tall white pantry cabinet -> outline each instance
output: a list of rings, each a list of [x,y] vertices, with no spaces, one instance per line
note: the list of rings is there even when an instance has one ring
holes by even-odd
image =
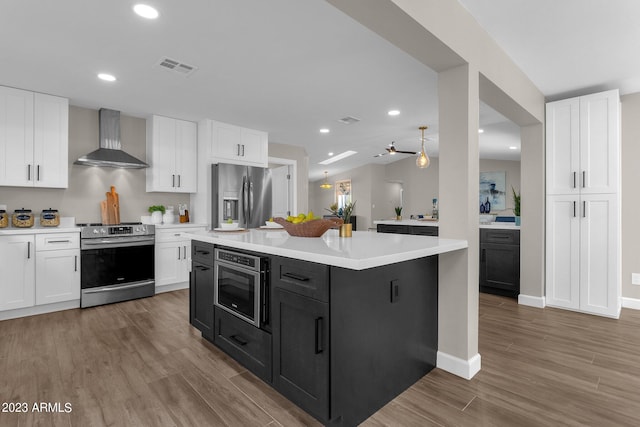
[[[620,195],[620,103],[618,89],[600,93],[547,103],[546,112],[546,305],[610,317],[618,318],[621,310]]]

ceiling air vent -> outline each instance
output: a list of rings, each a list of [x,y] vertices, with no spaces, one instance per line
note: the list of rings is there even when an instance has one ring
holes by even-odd
[[[360,121],[360,119],[350,116],[345,117],[340,119],[338,119],[338,122],[348,125],[351,124],[356,123]]]
[[[165,57],[164,56],[157,64],[159,67],[177,74],[185,76],[189,76],[190,75],[197,70],[197,67],[186,64],[176,60]]]

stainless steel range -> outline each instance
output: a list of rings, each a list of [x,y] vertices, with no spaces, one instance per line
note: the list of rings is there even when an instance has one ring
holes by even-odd
[[[122,223],[117,225],[87,224],[78,224],[81,228],[81,307],[83,308],[155,295],[154,261],[155,227],[151,225],[144,225],[140,223]]]

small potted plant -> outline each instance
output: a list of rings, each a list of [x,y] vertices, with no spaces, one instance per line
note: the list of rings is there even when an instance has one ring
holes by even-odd
[[[512,186],[512,190],[514,206],[513,210],[515,218],[515,223],[516,227],[521,225],[520,209],[521,197],[520,192],[516,193],[514,188]]]
[[[148,208],[148,210],[151,214],[151,222],[154,224],[161,224],[163,219],[163,215],[165,212],[165,207],[162,205],[153,205]]]
[[[396,220],[402,220],[401,211],[402,213],[402,206],[397,206],[394,208],[396,215]]]
[[[337,203],[332,204],[327,210],[340,218],[342,218],[344,223],[340,226],[339,233],[340,237],[352,237],[352,225],[350,221],[356,202],[347,203],[344,207],[338,208]]]

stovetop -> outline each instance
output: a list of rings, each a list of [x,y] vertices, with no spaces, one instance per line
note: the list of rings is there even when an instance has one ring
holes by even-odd
[[[97,223],[91,223],[77,224],[78,227],[81,227],[81,239],[119,237],[150,236],[155,235],[155,227],[152,225],[143,224],[139,222],[122,223],[113,225],[108,225]]]

